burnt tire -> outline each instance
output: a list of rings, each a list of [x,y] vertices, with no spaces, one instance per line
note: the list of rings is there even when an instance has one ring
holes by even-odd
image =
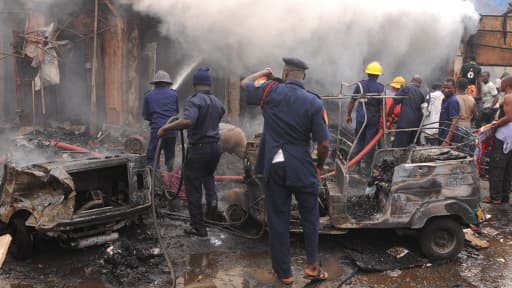
[[[17,260],[25,260],[31,257],[33,253],[34,245],[34,234],[31,228],[27,227],[25,223],[28,218],[29,217],[25,216],[17,215],[12,218],[10,222],[10,233],[12,237],[12,241],[9,249],[9,253]]]
[[[433,260],[453,259],[460,253],[464,246],[464,242],[465,240],[462,225],[455,220],[450,218],[435,218],[428,221],[426,225],[422,229],[419,235],[419,241],[422,252],[428,259]]]

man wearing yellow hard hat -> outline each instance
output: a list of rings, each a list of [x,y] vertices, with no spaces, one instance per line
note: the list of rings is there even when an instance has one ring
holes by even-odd
[[[406,84],[406,81],[404,77],[400,76],[395,76],[397,77],[394,77],[390,85],[391,87],[391,96],[392,96],[396,95],[399,90]],[[400,105],[396,105],[391,115],[387,115],[387,116],[392,118],[392,122],[395,122],[400,114]],[[386,98],[386,111],[389,111],[389,109],[393,102],[393,98],[389,97],[391,98]]]
[[[363,127],[365,116],[365,110],[361,104],[358,105],[356,111],[356,118],[355,137],[361,132],[355,147],[351,157],[356,157],[362,149],[368,145],[378,132],[379,128],[379,123],[383,105],[383,98],[370,97],[373,95],[382,95],[385,86],[378,81],[379,76],[383,74],[383,69],[379,62],[374,61],[368,64],[365,71],[367,72],[368,79],[360,81],[358,85],[354,88],[353,96],[348,106],[348,109],[345,121],[349,126],[352,122],[352,113],[357,99],[360,98],[355,94],[365,94],[369,96],[365,104],[366,108],[367,123],[365,127]],[[373,156],[373,150],[362,159],[359,167],[361,171],[370,172],[370,167]]]

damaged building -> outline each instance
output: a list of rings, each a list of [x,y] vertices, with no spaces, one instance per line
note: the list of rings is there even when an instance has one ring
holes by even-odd
[[[143,121],[141,116],[143,93],[151,88],[148,83],[158,68],[169,72],[179,93],[182,103],[191,90],[191,84],[187,77],[191,70],[202,62],[196,61],[192,66],[185,62],[179,42],[169,37],[162,37],[159,28],[160,20],[133,11],[131,7],[112,0],[50,1],[20,1],[0,1],[2,21],[0,44],[0,120],[3,126],[35,126],[44,128],[60,123],[69,123],[75,125],[86,125],[93,136],[106,126],[142,127]],[[223,77],[225,70],[215,71],[215,90],[218,97],[224,98],[229,111],[228,120],[236,123],[238,118],[240,93],[238,83],[239,77]]]

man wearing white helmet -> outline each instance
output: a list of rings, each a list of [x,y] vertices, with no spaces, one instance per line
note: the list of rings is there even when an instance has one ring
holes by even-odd
[[[150,90],[144,94],[143,115],[144,119],[148,121],[151,129],[150,138],[147,149],[146,157],[148,165],[152,165],[155,156],[158,140],[158,130],[165,125],[169,118],[175,116],[179,113],[177,92],[169,87],[173,84],[168,73],[162,70],[156,72],[154,79],[149,83],[154,85],[154,89]],[[162,147],[164,151],[165,159],[165,163],[167,167],[167,171],[171,171],[173,167],[173,162],[175,151],[175,147],[177,132],[175,131],[169,131],[162,139]]]

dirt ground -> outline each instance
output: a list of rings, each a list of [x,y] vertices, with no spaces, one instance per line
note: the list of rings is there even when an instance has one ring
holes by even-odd
[[[293,287],[429,287],[512,287],[512,208],[508,205],[495,206],[484,206],[486,212],[494,217],[494,221],[484,225],[484,239],[490,240],[491,248],[479,251],[467,246],[454,262],[430,263],[421,257],[416,241],[409,237],[400,237],[389,231],[382,230],[364,231],[336,236],[320,236],[320,257],[322,266],[330,275],[329,280],[321,283],[310,283],[301,277],[305,259],[301,235],[292,235],[292,262],[296,281]],[[24,288],[33,287],[72,287],[91,288],[114,287],[167,287],[169,274],[164,259],[159,252],[151,219],[148,215],[143,223],[136,223],[122,230],[120,239],[111,244],[79,250],[63,249],[53,240],[37,239],[36,255],[30,260],[20,262],[8,257],[0,273],[0,287]],[[162,217],[161,222],[162,232],[176,271],[178,287],[220,287],[282,287],[272,275],[271,266],[266,233],[260,239],[252,240],[238,237],[214,228],[209,228],[209,239],[203,240],[185,235],[183,231],[187,223]],[[392,247],[403,247],[409,251],[403,263],[385,260],[390,257],[386,250]],[[355,264],[355,259],[369,267],[365,272]],[[487,190],[487,182],[482,181],[484,194]],[[255,233],[258,229],[249,227],[248,233]],[[382,273],[381,268],[390,269]]]

